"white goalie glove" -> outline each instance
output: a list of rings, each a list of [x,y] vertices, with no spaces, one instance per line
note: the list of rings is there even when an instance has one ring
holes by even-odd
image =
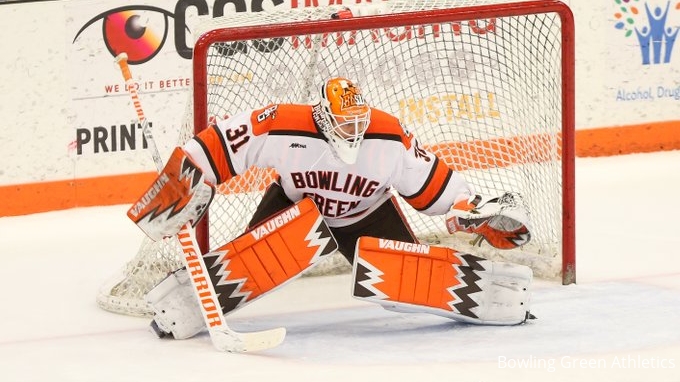
[[[215,191],[213,186],[205,182],[203,173],[180,148],[175,148],[165,167],[151,186],[142,196],[127,212],[128,217],[132,220],[152,239],[157,240],[177,234],[184,224],[190,222],[194,227],[204,214],[213,198]]]
[[[474,243],[481,245],[481,241],[486,241],[495,248],[504,249],[512,249],[528,243],[531,239],[531,231],[528,214],[520,195],[515,193],[506,193],[499,197],[492,198],[479,195],[473,195],[466,199],[456,201],[446,216],[446,225],[449,233],[462,232],[476,234],[477,238]]]

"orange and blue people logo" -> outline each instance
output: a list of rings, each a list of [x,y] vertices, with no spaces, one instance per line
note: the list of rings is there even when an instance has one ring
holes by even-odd
[[[668,20],[670,13],[680,10],[680,1],[673,0],[673,7],[671,0],[665,2],[650,0],[643,1],[637,0],[614,0],[617,9],[614,15],[616,20],[614,27],[623,31],[626,38],[636,38],[639,44],[643,65],[669,63],[680,27]]]

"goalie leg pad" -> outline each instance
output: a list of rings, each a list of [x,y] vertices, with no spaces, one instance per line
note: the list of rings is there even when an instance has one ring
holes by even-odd
[[[192,284],[186,269],[182,268],[169,275],[147,293],[145,298],[153,311],[154,317],[151,326],[154,333],[160,338],[170,335],[176,339],[186,339],[194,336],[199,333],[206,327],[198,302],[195,296]]]
[[[204,256],[212,280],[220,280],[214,286],[219,298],[220,304],[225,314],[240,308],[262,296],[300,276],[302,272],[319,263],[337,250],[338,244],[313,201],[308,197],[287,208],[243,234],[231,242]]]
[[[512,325],[522,323],[530,316],[531,285],[533,274],[530,268],[514,264],[494,262],[472,255],[459,253],[449,248],[366,237],[361,237],[357,243],[356,258],[353,271],[352,292],[354,297],[379,304],[387,309],[402,312],[417,312],[434,314],[468,323],[494,325]]]
[[[217,294],[222,311],[225,315],[242,307],[271,291],[300,276],[302,272],[317,264],[337,250],[338,245],[312,199],[306,198],[296,204],[280,212],[237,238],[214,251],[203,255],[210,279]],[[159,337],[170,334],[177,339],[188,338],[200,332],[205,326],[189,277],[190,268],[179,270],[164,280],[146,295],[154,313],[154,321],[151,326]]]

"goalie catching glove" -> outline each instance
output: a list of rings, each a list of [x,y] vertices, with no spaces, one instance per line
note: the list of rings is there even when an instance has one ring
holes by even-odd
[[[528,213],[519,194],[511,193],[506,193],[500,197],[492,198],[474,194],[467,199],[457,201],[446,215],[446,225],[449,233],[464,232],[478,235],[473,244],[481,244],[481,240],[485,240],[494,247],[500,249],[512,249],[528,243],[531,238]]]
[[[177,234],[185,223],[189,222],[194,227],[205,213],[215,193],[215,187],[205,182],[204,175],[200,169],[186,155],[181,148],[176,147],[166,165],[152,185],[143,195],[127,212],[128,217],[133,221],[152,239],[157,240]]]

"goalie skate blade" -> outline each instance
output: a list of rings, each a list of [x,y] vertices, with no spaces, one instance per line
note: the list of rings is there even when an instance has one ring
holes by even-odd
[[[161,339],[167,337],[172,337],[172,334],[166,332],[159,328],[155,320],[152,320],[149,326],[149,328],[150,332],[154,334],[157,338]]]
[[[269,349],[277,346],[281,344],[285,338],[286,332],[286,328],[278,328],[256,332],[240,333],[232,331],[213,330],[209,332],[214,346],[220,351],[233,352],[254,352]]]

